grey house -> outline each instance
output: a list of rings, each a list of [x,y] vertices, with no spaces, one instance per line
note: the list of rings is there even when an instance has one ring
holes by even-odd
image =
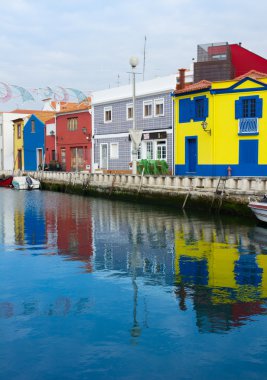
[[[113,170],[129,170],[129,165],[132,161],[131,146],[131,142],[129,136],[129,130],[133,126],[132,85],[127,85],[106,90],[94,92],[92,96],[93,150],[93,156],[92,160],[94,169]],[[136,83],[136,128],[142,130],[142,139],[138,153],[138,159],[159,159],[166,160],[171,171],[173,167],[173,108],[171,94],[177,83],[177,75],[164,76],[151,80]],[[192,71],[186,71],[185,78],[185,82],[192,82]]]

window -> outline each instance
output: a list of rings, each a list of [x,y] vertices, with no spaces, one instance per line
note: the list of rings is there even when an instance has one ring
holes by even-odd
[[[205,96],[201,96],[199,97],[195,97],[195,98],[191,100],[190,98],[180,99],[179,102],[179,122],[182,123],[187,123],[191,121],[191,120],[196,121],[205,121],[208,116],[208,98]]]
[[[262,117],[262,99],[257,96],[253,96],[249,97],[239,97],[239,99],[235,101],[235,118],[239,120],[238,125],[239,128],[238,133],[240,135],[253,135],[258,134],[258,119]]]
[[[61,148],[61,162],[62,170],[65,171],[66,169],[66,150],[65,148]]]
[[[35,120],[31,120],[31,133],[35,133]]]
[[[156,99],[154,102],[154,107],[155,117],[162,116],[164,116],[164,99]]]
[[[147,143],[146,141],[146,159],[153,159],[153,143],[152,141],[148,141]]]
[[[72,131],[77,130],[78,126],[78,118],[69,118],[67,123],[67,127],[69,131]]]
[[[119,147],[118,143],[110,143],[110,159],[118,159],[119,157]]]
[[[133,118],[133,104],[127,104],[126,109],[126,119],[128,120],[132,120]]]
[[[112,122],[112,107],[104,107],[104,121],[105,123],[109,123]]]
[[[17,138],[20,139],[21,137],[21,124],[18,124],[17,127]]]
[[[167,155],[166,154],[166,141],[164,140],[162,141],[157,141],[157,159],[161,160],[165,160]]]
[[[52,150],[52,159],[53,161],[56,160],[56,155],[55,152],[56,154],[55,150]]]
[[[143,116],[144,118],[148,118],[152,117],[152,101],[144,101],[143,106]]]

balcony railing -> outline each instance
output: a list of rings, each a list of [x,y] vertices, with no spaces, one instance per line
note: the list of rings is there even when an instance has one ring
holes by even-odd
[[[258,118],[243,118],[239,119],[239,134],[253,134],[258,133]]]

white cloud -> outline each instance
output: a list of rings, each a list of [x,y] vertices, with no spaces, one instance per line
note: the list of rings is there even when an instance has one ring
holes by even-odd
[[[146,68],[146,78],[173,73],[180,67],[189,67],[192,58],[196,56],[197,44],[222,41],[235,42],[242,42],[244,47],[266,57],[264,38],[266,31],[265,15],[267,10],[267,2],[263,0],[257,1],[257,7],[249,0],[137,0],[133,1],[117,0],[110,1],[106,0],[13,0],[9,2],[0,0],[0,23],[1,27],[0,48],[1,53],[0,70],[0,81],[31,87],[57,84],[62,86],[94,90],[116,85],[119,73],[121,84],[128,83],[129,59],[130,55],[138,55],[140,59],[140,72],[142,67],[144,36],[147,35]]]

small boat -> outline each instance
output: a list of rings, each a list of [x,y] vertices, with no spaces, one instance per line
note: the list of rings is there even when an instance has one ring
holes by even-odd
[[[0,187],[4,187],[11,188],[13,187],[12,183],[13,179],[13,176],[9,176],[9,177],[2,179],[0,179]]]
[[[249,198],[249,202],[248,206],[253,212],[257,218],[259,220],[267,223],[267,195],[265,194],[261,199],[257,199]]]
[[[14,177],[12,183],[13,187],[18,190],[28,190],[39,189],[40,187],[40,181],[33,178],[29,176],[16,176],[18,177]]]

